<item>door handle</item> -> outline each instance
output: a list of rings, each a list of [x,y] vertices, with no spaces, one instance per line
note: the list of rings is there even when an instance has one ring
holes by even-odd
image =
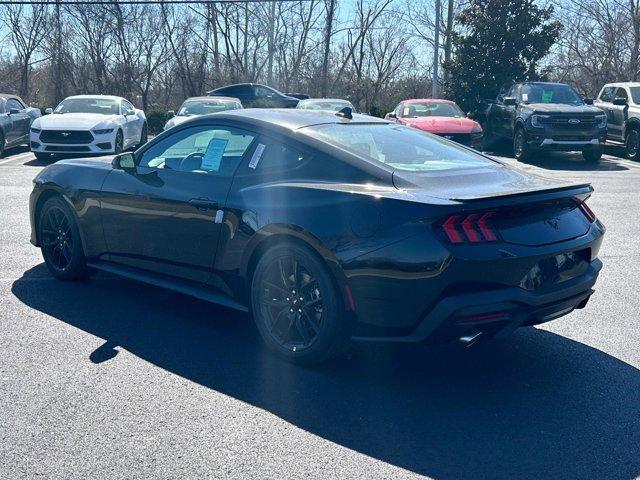
[[[189,204],[199,210],[204,211],[217,208],[218,204],[217,202],[209,199],[203,198],[193,199],[189,200]]]

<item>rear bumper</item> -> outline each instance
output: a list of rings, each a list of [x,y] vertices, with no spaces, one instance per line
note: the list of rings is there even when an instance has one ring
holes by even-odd
[[[567,314],[576,309],[585,308],[603,264],[596,258],[590,264],[586,272],[580,276],[541,291],[528,291],[518,287],[509,287],[494,290],[448,296],[440,301],[422,317],[416,328],[407,335],[397,336],[353,337],[357,341],[407,342],[412,343],[420,342],[444,343],[474,332],[481,332],[487,337],[495,337],[507,335],[518,327],[543,323]]]

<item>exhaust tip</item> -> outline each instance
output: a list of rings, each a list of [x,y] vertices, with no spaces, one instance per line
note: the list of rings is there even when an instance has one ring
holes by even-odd
[[[480,340],[484,333],[480,331],[475,331],[462,336],[458,338],[458,342],[465,347],[470,347]]]

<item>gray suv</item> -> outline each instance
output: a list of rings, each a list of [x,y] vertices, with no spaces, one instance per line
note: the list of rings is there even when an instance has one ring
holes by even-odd
[[[640,159],[640,83],[612,83],[604,86],[600,92],[594,104],[605,112],[607,116],[607,140],[624,143],[628,159],[636,160]]]

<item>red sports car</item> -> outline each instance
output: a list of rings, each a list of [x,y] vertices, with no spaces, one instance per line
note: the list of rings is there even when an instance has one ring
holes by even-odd
[[[439,99],[413,99],[403,101],[391,112],[384,117],[389,120],[394,120],[399,123],[441,136],[467,146],[478,148],[482,145],[483,134],[481,126],[475,121],[466,117],[460,108],[455,102]]]

